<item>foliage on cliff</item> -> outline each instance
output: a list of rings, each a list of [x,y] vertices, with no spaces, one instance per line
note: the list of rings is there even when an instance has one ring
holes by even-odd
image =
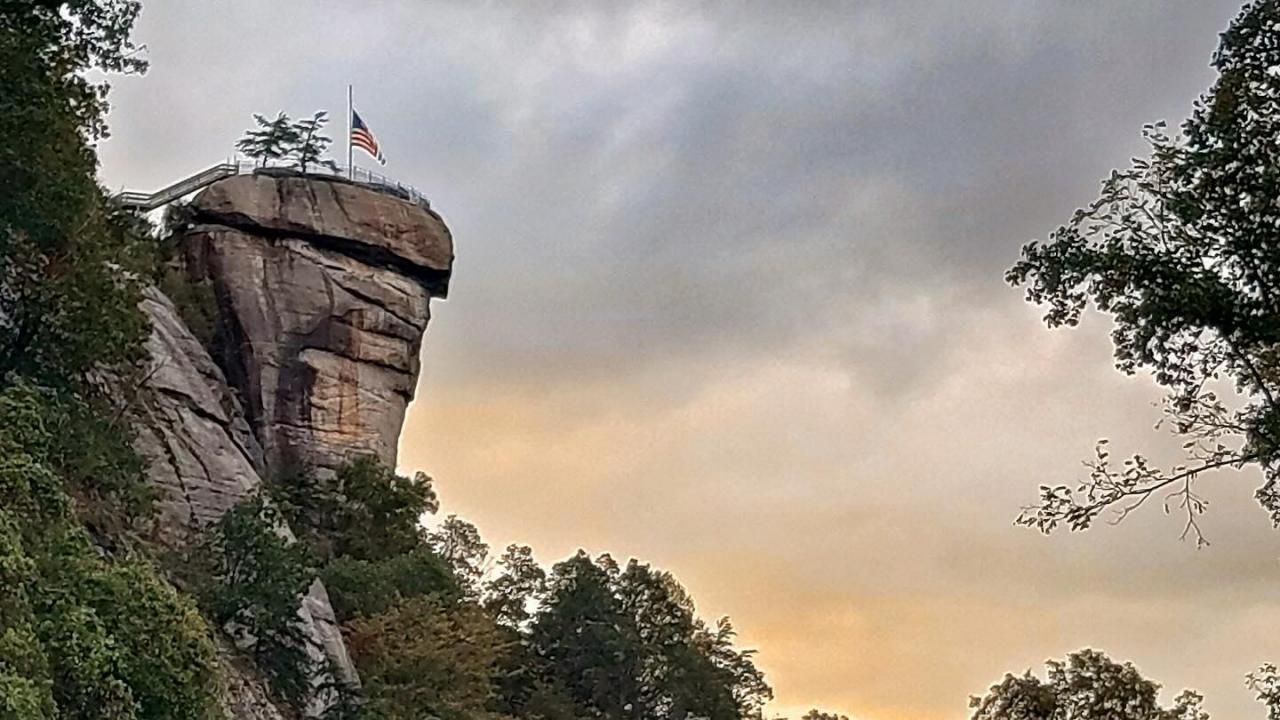
[[[136,358],[146,326],[136,310],[137,290],[111,266],[133,266],[142,245],[136,242],[122,216],[110,207],[95,180],[96,156],[90,142],[105,135],[105,86],[86,80],[86,70],[135,71],[143,69],[127,37],[139,6],[129,1],[8,2],[0,10],[0,99],[0,130],[6,140],[0,153],[0,375],[18,374],[43,383],[77,381],[95,363]]]
[[[95,388],[94,376],[131,377],[147,327],[137,308],[138,288],[124,270],[141,267],[146,247],[133,220],[110,206],[96,182],[93,141],[105,135],[105,85],[90,81],[87,70],[138,71],[144,68],[127,38],[139,6],[122,0],[77,0],[66,2],[8,2],[0,10],[0,131],[6,139],[0,151],[0,719],[74,718],[122,720],[208,717],[213,708],[214,652],[207,627],[190,601],[173,590],[131,541],[144,527],[150,500],[116,404]]]
[[[299,624],[298,605],[314,579],[314,568],[303,546],[291,541],[282,532],[283,524],[278,510],[257,494],[226,513],[213,527],[209,528],[188,555],[182,571],[206,616],[218,627],[229,630],[238,646],[247,647],[249,655],[261,670],[279,698],[296,707],[303,707],[311,693],[311,681],[316,669],[306,650],[306,639]]]
[[[189,601],[179,596],[144,558],[123,551],[120,557],[102,557],[75,514],[68,488],[74,473],[69,465],[83,461],[61,430],[58,415],[79,410],[55,393],[18,382],[0,391],[0,718],[94,718],[118,720],[207,717],[212,708],[213,649],[207,627]]]

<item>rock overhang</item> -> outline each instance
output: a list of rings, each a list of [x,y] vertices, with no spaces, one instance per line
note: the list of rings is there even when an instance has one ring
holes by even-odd
[[[451,232],[437,213],[428,208],[375,187],[332,176],[256,172],[221,180],[199,193],[190,204],[197,222],[215,223],[267,237],[293,237],[305,240],[318,247],[347,255],[366,264],[388,268],[421,284],[432,297],[447,297],[454,256]]]

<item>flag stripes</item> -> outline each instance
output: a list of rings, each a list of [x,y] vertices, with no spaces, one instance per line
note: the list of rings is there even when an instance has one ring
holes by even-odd
[[[354,109],[352,109],[350,142],[352,146],[360,148],[376,159],[381,164],[385,164],[386,160],[381,151],[378,142],[370,129]]]

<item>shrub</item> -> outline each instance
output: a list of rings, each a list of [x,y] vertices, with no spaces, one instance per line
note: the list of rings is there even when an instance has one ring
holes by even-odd
[[[273,694],[295,707],[302,707],[312,694],[311,682],[319,670],[309,655],[299,613],[300,603],[316,575],[305,546],[291,541],[283,534],[280,512],[260,496],[255,494],[232,509],[207,530],[188,558],[186,573],[203,611],[230,634],[240,648],[248,648],[253,659],[267,677]]]
[[[376,562],[346,557],[339,558],[330,563],[321,574],[338,619],[342,622],[355,618],[366,617],[384,612],[402,600],[416,597],[429,596],[447,602],[454,602],[461,597],[461,589],[446,564],[426,547],[421,547],[407,553]]]
[[[100,554],[75,516],[64,486],[71,484],[65,468],[79,468],[105,484],[127,488],[133,480],[120,468],[132,466],[76,455],[73,439],[65,436],[67,416],[77,411],[65,398],[20,384],[0,392],[0,718],[101,718],[113,720],[202,720],[213,707],[214,650],[208,630],[190,600],[177,594],[151,565],[136,557],[116,559]],[[80,452],[93,452],[94,443],[85,443]]]

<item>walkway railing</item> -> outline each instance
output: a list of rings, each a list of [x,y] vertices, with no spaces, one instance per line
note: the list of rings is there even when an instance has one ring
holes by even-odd
[[[333,172],[337,176],[346,177],[356,183],[383,190],[428,209],[431,207],[428,198],[415,187],[401,183],[389,177],[357,166],[348,167],[339,165]],[[327,167],[323,172],[328,172]]]
[[[198,191],[222,179],[240,174],[252,174],[258,172],[287,174],[300,172],[296,167],[280,166],[259,167],[256,163],[242,161],[230,161],[213,166],[153,193],[125,191],[114,197],[123,206],[146,212],[154,210]],[[342,166],[310,166],[305,175],[345,179],[356,184],[396,196],[430,210],[430,203],[425,195],[412,186],[401,183],[384,175],[356,166],[349,168]]]
[[[151,194],[127,191],[115,196],[121,205],[144,211],[151,211],[201,189],[221,179],[239,174],[240,170],[235,163],[223,163],[207,169]]]

